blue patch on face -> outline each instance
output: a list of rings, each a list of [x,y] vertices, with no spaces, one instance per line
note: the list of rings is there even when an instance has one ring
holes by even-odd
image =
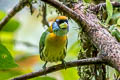
[[[60,30],[59,29],[59,27],[57,23],[55,21],[52,25],[53,32],[54,31]]]

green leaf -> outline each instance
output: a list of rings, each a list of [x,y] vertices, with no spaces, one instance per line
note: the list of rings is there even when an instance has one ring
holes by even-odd
[[[113,7],[110,1],[111,0],[106,0],[106,7],[108,16],[106,22],[104,23],[108,24],[112,16],[113,12]]]
[[[23,70],[19,71],[21,70],[16,70],[12,69],[14,70],[0,70],[0,76],[1,74],[0,80],[11,80],[9,79],[19,75],[22,75],[24,73],[20,72]]]
[[[33,0],[29,0],[30,4]]]
[[[6,16],[5,12],[1,11],[0,12],[0,20]]]
[[[79,52],[80,48],[80,44],[79,43],[81,42],[77,41],[76,42],[72,44],[70,48],[68,49],[68,53],[72,55],[73,56],[77,56],[78,54],[77,53]]]
[[[115,29],[115,25],[111,25],[108,30],[111,32],[113,32],[111,31]]]
[[[74,0],[72,1],[77,3],[78,1],[79,0]]]
[[[112,36],[114,36],[120,43],[120,33],[116,26],[117,25],[112,25],[111,27],[110,25],[109,31],[111,32]]]
[[[118,78],[119,76],[118,80],[120,77],[120,73],[116,70],[115,69],[115,73]]]
[[[83,0],[84,3],[90,3],[92,1],[90,0]]]
[[[117,21],[117,25],[120,26],[120,17]]]
[[[69,68],[65,70],[61,70],[64,80],[79,80],[78,72],[76,68]]]
[[[47,77],[38,77],[31,79],[28,80],[57,80],[55,78],[49,77],[45,76]]]
[[[116,28],[116,36],[115,34],[116,39],[120,42],[120,33]]]
[[[19,22],[13,19],[11,20],[3,27],[2,31],[10,32],[14,32],[15,31],[19,28],[20,24]]]
[[[13,19],[9,20],[11,21],[7,21],[9,22],[3,27],[2,31],[10,32],[14,32],[15,31],[19,28],[20,24],[17,20]],[[0,20],[1,20],[6,16],[5,12],[1,11],[0,12]]]
[[[5,69],[14,68],[18,66],[14,61],[10,53],[5,46],[0,43],[0,69]]]

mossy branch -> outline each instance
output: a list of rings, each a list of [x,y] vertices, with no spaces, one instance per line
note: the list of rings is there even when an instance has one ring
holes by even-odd
[[[33,72],[23,75],[17,77],[10,80],[25,80],[39,76],[40,76],[53,72],[58,71],[64,69],[64,64],[59,64],[54,66],[48,67],[45,69],[47,70],[43,69],[42,69],[37,72]],[[69,68],[74,67],[87,65],[96,64],[101,64],[105,63],[105,64],[107,63],[100,58],[89,58],[87,59],[83,59],[74,61],[66,62],[66,69]]]

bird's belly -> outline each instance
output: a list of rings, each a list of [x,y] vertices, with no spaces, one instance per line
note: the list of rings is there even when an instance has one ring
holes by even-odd
[[[44,54],[45,58],[44,56],[44,61],[54,62],[61,61],[65,58],[64,48],[59,49],[61,48],[57,48],[57,49],[53,47],[48,47],[50,48],[45,48],[44,50]]]

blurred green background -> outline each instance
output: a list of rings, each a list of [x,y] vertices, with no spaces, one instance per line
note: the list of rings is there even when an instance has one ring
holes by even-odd
[[[13,77],[31,72],[37,71],[41,69],[44,63],[44,62],[40,60],[39,55],[39,50],[38,46],[39,44],[39,40],[41,35],[46,29],[47,28],[42,25],[42,16],[37,17],[37,15],[38,11],[36,10],[32,16],[28,7],[25,8],[14,16],[4,27],[0,33],[0,40],[2,44],[1,46],[5,46],[2,48],[6,47],[12,56],[13,58],[13,64],[11,64],[13,68],[9,67],[1,69],[0,70],[0,80],[7,80]],[[67,61],[69,61],[77,59],[77,55],[79,50],[79,44],[77,40],[78,35],[78,31],[75,30],[79,27],[78,26],[74,21],[70,20],[69,19],[70,29],[68,36],[68,51],[67,55],[65,59]],[[48,74],[44,76],[31,79],[29,80],[74,80],[78,80],[79,78],[77,74],[77,68],[71,68],[69,69],[63,70]],[[7,13],[11,10],[13,6],[17,4],[19,0],[0,0],[0,20],[4,17],[5,17]],[[47,15],[47,19],[50,21],[56,17],[59,16],[53,8],[48,9],[48,13],[53,10],[53,13]],[[55,65],[55,64],[59,64],[59,62],[57,63],[48,63],[47,67],[48,66]],[[11,60],[5,57],[9,61],[8,64],[10,61]],[[15,67],[16,65],[17,63],[18,65],[19,66]],[[16,64],[14,63],[14,59],[16,63]]]

